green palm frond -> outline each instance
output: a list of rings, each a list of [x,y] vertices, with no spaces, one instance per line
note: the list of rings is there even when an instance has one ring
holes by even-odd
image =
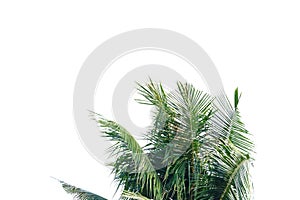
[[[174,155],[174,151],[177,151],[180,156],[192,142],[194,138],[203,139],[208,127],[208,123],[210,118],[213,113],[213,110],[211,106],[213,99],[207,94],[194,88],[192,85],[188,84],[178,83],[178,90],[167,94],[163,89],[161,84],[157,84],[150,81],[150,83],[143,86],[139,85],[138,89],[140,93],[146,100],[138,100],[138,102],[149,105],[154,105],[156,108],[156,112],[154,112],[154,118],[152,128],[149,135],[147,138],[151,143],[156,151],[163,147],[163,148],[168,144],[169,146],[172,140],[173,147],[172,152]]]
[[[234,96],[234,106],[231,105],[227,97],[223,96],[215,99],[219,102],[218,103],[219,107],[214,115],[213,119],[214,123],[213,124],[214,132],[215,136],[221,137],[223,139],[228,141],[232,145],[236,148],[236,150],[245,155],[254,153],[254,145],[252,141],[252,136],[245,128],[244,124],[241,120],[240,113],[238,107],[239,101],[241,96],[236,88]],[[224,108],[219,109],[221,104]],[[224,105],[230,105],[226,107]]]
[[[144,152],[143,149],[131,134],[124,128],[120,125],[115,122],[105,119],[100,116],[97,120],[101,129],[108,139],[115,143],[110,150],[112,154],[118,157],[115,163],[113,163],[113,173],[115,173],[115,178],[121,186],[124,183],[126,183],[124,188],[130,191],[142,190],[151,196],[154,196],[158,198],[162,198],[162,187],[161,182],[153,166],[148,157]]]
[[[161,84],[151,82],[144,86],[140,85],[138,89],[140,93],[145,99],[137,101],[144,104],[155,106],[156,110],[154,114],[153,124],[150,132],[147,138],[154,147],[150,149],[151,162],[165,164],[165,168],[157,170],[163,180],[165,190],[174,192],[165,194],[165,198],[174,198],[181,199],[192,198],[188,191],[196,187],[191,180],[196,178],[200,172],[200,154],[202,157],[205,153],[204,150],[208,140],[207,133],[209,121],[213,113],[212,104],[213,98],[203,92],[196,89],[191,85],[186,83],[177,83],[178,89],[168,94],[165,92]],[[189,181],[186,181],[186,173],[191,176]]]
[[[194,88],[192,85],[185,83],[185,84],[178,82],[178,90],[171,93],[168,99],[170,106],[175,112],[175,117],[177,132],[177,134],[173,141],[177,139],[177,149],[183,148],[185,151],[187,146],[188,148],[193,141],[197,141],[202,144],[205,142],[202,140],[206,139],[208,128],[210,118],[213,112],[212,105],[213,99],[207,94]],[[186,147],[182,147],[183,144]]]
[[[250,173],[249,171],[252,160],[249,156],[244,156],[238,153],[235,153],[235,151],[232,147],[227,145],[224,143],[219,146],[216,153],[209,156],[211,157],[210,161],[208,173],[203,176],[203,181],[198,189],[199,199],[208,200],[210,199],[229,200],[239,199],[244,200],[250,200],[252,197],[252,183],[250,179]]]
[[[93,193],[87,191],[80,188],[78,188],[63,181],[56,179],[57,180],[61,183],[64,190],[69,194],[73,195],[74,199],[79,200],[107,200],[107,199]]]
[[[218,199],[222,200],[226,199],[230,200],[235,199],[251,200],[252,196],[252,192],[253,188],[250,173],[250,168],[253,162],[252,154],[254,153],[254,145],[252,141],[252,135],[245,129],[244,125],[241,121],[238,108],[238,104],[241,97],[236,88],[234,96],[234,106],[231,105],[227,98],[223,96],[223,98],[218,97],[218,109],[215,113],[212,119],[213,133],[216,139],[217,143],[212,143],[214,151],[211,152],[207,157],[207,162],[205,165],[208,171],[202,177],[202,184],[199,190],[200,199]]]
[[[153,112],[153,121],[152,126],[148,135],[146,135],[146,139],[150,142],[147,147],[148,149],[151,144],[152,150],[158,151],[165,148],[166,144],[169,144],[176,134],[176,130],[174,130],[177,125],[175,123],[175,112],[173,111],[168,103],[168,98],[167,94],[163,88],[161,84],[157,84],[150,80],[150,82],[144,85],[139,84],[137,89],[140,95],[144,97],[144,99],[136,99],[137,102],[146,105],[150,105],[155,107],[155,110]]]

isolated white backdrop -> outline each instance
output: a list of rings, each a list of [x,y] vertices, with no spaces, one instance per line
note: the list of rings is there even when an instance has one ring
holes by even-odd
[[[72,98],[76,77],[82,64],[91,51],[108,38],[120,33],[134,29],[151,27],[169,29],[183,34],[200,44],[213,60],[222,78],[227,95],[232,95],[237,85],[243,93],[241,104],[241,114],[248,128],[255,136],[257,155],[255,165],[255,200],[274,199],[297,199],[299,195],[299,138],[299,108],[300,97],[299,93],[300,41],[300,4],[296,1],[260,1],[187,1],[161,0],[143,1],[139,0],[119,1],[31,1],[11,1],[0,2],[0,144],[1,160],[0,169],[1,199],[71,199],[50,176],[56,177],[111,199],[114,192],[114,187],[109,176],[109,170],[99,164],[86,152],[77,135],[72,112]]]

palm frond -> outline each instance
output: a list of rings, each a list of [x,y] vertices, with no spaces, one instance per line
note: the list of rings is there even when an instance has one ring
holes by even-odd
[[[198,196],[199,199],[204,199],[235,200],[235,199],[250,200],[252,197],[252,182],[251,182],[249,169],[251,164],[252,159],[248,156],[244,156],[236,152],[232,147],[222,143],[217,150],[215,154],[210,155],[211,159],[210,161],[208,173],[203,177],[201,185],[198,189],[199,189]]]
[[[178,82],[177,87],[179,89],[168,94],[162,88],[161,84],[151,82],[143,86],[138,89],[145,98],[145,100],[140,100],[143,104],[152,105],[156,107],[155,117],[153,121],[153,126],[148,137],[150,141],[154,144],[150,154],[155,156],[151,161],[156,163],[160,162],[167,163],[165,168],[157,171],[163,179],[164,185],[164,189],[171,192],[165,194],[165,198],[188,199],[193,198],[189,191],[195,189],[196,185],[193,180],[196,180],[201,171],[200,160],[200,155],[204,155],[204,146],[210,142],[204,141],[209,139],[206,136],[210,119],[213,113],[212,104],[213,98],[203,92],[196,89],[190,84]],[[163,152],[157,153],[163,149]],[[190,179],[187,180],[187,174]]]
[[[56,179],[58,181],[62,184],[63,189],[69,194],[73,195],[74,199],[79,200],[107,200],[107,199],[93,193],[87,191],[80,188],[78,188],[63,181]]]
[[[185,83],[185,84],[178,82],[178,90],[171,93],[168,99],[170,106],[175,113],[175,118],[177,133],[176,137],[174,137],[173,142],[177,145],[175,151],[180,151],[177,153],[182,154],[189,147],[194,139],[197,139],[200,143],[204,144],[204,139],[207,139],[207,135],[208,131],[210,118],[213,113],[212,105],[213,99],[210,95],[196,89],[190,84]]]
[[[153,126],[149,135],[147,138],[152,144],[156,151],[165,148],[166,144],[174,146],[172,150],[178,151],[178,155],[181,155],[190,145],[193,139],[203,139],[208,127],[209,118],[213,115],[213,110],[211,106],[213,99],[208,95],[196,89],[190,84],[177,82],[178,90],[172,92],[168,94],[163,89],[161,84],[151,82],[145,86],[139,85],[138,91],[146,99],[142,100],[138,100],[138,102],[149,105],[154,105],[156,108],[156,112],[154,112]]]
[[[114,168],[113,173],[115,173],[115,178],[119,183],[120,185],[124,185],[124,189],[131,191],[141,190],[146,192],[150,196],[154,196],[158,199],[162,197],[162,187],[161,182],[153,166],[148,157],[144,152],[142,148],[132,135],[124,128],[115,122],[99,117],[97,121],[99,124],[100,128],[109,140],[115,143],[110,150],[112,154],[117,156],[117,159],[115,163],[113,163]]]
[[[165,148],[166,144],[170,143],[170,142],[174,137],[177,133],[170,127],[174,126],[174,120],[175,114],[168,104],[168,98],[167,94],[160,83],[154,83],[151,79],[150,82],[144,85],[138,84],[137,89],[139,93],[145,99],[136,99],[137,102],[143,104],[153,106],[156,108],[153,112],[153,121],[151,129],[149,133],[145,136],[149,143],[146,147],[147,149],[152,148],[152,150],[159,151]]]
[[[228,140],[230,146],[232,144],[236,151],[238,151],[244,155],[250,155],[254,153],[254,145],[252,141],[252,136],[245,128],[244,124],[241,120],[240,113],[238,107],[239,101],[241,96],[236,88],[234,96],[234,106],[231,105],[227,97],[223,96],[216,98],[218,107],[216,112],[213,117],[213,125],[214,133],[215,137],[220,137],[224,140]],[[230,105],[226,107],[223,105]],[[224,106],[220,108],[220,105]]]
[[[237,199],[250,200],[252,197],[252,188],[251,176],[249,170],[253,160],[252,156],[254,147],[251,135],[245,128],[243,123],[241,122],[238,108],[238,104],[241,96],[236,88],[234,96],[234,106],[231,105],[227,97],[223,95],[217,97],[214,103],[215,108],[217,108],[212,118],[212,135],[215,141],[211,143],[214,150],[209,153],[206,158],[206,163],[204,164],[206,173],[204,173],[200,180],[201,184],[198,189],[198,197],[201,199],[207,199],[233,200]]]

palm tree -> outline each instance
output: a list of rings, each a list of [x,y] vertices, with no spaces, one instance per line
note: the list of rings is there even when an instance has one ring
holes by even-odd
[[[252,199],[252,184],[250,171],[253,161],[254,147],[251,134],[244,128],[244,124],[241,122],[238,107],[240,96],[238,89],[235,90],[233,106],[229,101],[227,97],[223,94],[214,97],[196,89],[190,84],[179,82],[177,90],[167,93],[160,84],[151,81],[144,85],[138,84],[138,90],[144,99],[136,100],[140,103],[154,107],[152,125],[145,138],[148,142],[146,146],[141,146],[127,130],[115,122],[106,119],[94,112],[95,118],[105,136],[114,143],[110,152],[118,158],[112,163],[115,180],[123,191],[121,199],[136,199],[145,200],[149,199],[162,200],[197,200],[247,200]],[[76,199],[101,200],[106,199],[76,187],[60,181],[67,192],[73,194]]]

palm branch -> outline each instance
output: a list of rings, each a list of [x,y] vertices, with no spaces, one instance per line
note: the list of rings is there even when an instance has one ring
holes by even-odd
[[[58,179],[55,180],[59,181],[62,185],[63,189],[69,194],[73,195],[74,199],[79,200],[107,200],[107,199],[95,194],[88,191],[84,190],[80,188],[78,188],[65,182]]]

